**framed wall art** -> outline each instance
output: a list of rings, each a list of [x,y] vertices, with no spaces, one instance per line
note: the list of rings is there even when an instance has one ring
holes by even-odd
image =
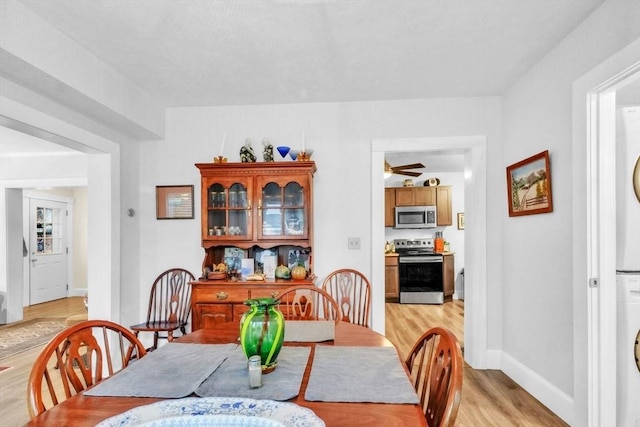
[[[506,168],[509,216],[518,216],[553,212],[551,177],[548,150],[545,150]]]
[[[457,229],[462,230],[464,230],[464,213],[460,212],[461,213],[457,213]]]
[[[178,186],[156,186],[156,215],[157,219],[194,219],[194,205],[193,201],[194,185],[180,185]]]

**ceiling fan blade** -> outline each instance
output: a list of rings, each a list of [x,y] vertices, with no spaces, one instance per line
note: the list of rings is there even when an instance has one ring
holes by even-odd
[[[393,173],[395,174],[408,176],[415,177],[422,175],[422,173],[407,171],[398,171],[394,170]]]
[[[423,168],[426,166],[421,163],[416,163],[412,164],[398,166],[394,166],[393,165],[392,170],[411,169]]]

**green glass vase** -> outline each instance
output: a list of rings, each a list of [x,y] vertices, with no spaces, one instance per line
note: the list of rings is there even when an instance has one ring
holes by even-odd
[[[283,343],[285,323],[283,314],[278,308],[279,300],[272,298],[258,298],[245,301],[244,304],[249,305],[251,309],[243,314],[240,323],[240,338],[242,348],[247,358],[258,354],[261,358],[261,364],[263,373],[268,373],[274,370],[277,364],[277,359]]]

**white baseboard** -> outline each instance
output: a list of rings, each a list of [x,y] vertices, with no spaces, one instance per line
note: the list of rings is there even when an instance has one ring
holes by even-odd
[[[68,297],[74,297],[79,296],[83,297],[88,293],[88,289],[86,288],[72,288],[67,291]]]
[[[573,426],[574,410],[574,402],[573,398],[560,390],[548,381],[506,353],[499,351],[495,351],[495,353],[501,353],[501,357],[494,353],[493,357],[499,357],[502,371],[527,391],[568,424]]]

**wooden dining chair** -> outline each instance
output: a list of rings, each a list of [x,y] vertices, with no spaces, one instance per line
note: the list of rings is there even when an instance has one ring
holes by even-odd
[[[98,383],[124,368],[134,359],[139,359],[147,354],[143,345],[130,330],[118,324],[104,320],[89,320],[74,325],[59,332],[44,348],[35,360],[29,376],[27,390],[27,404],[30,417],[33,418],[70,397]]]
[[[153,345],[146,350],[150,351],[157,349],[159,339],[173,340],[173,332],[178,329],[185,335],[191,309],[191,289],[190,282],[195,280],[193,274],[183,268],[172,268],[161,273],[155,280],[151,288],[146,321],[130,327],[138,337],[140,332],[153,332]]]
[[[463,360],[461,350],[453,333],[443,327],[435,327],[426,331],[416,342],[405,360],[405,364],[410,374],[410,378],[419,397],[427,423],[431,427],[453,426],[456,418],[461,396],[463,373]]]
[[[332,320],[337,323],[341,321],[340,309],[336,301],[325,291],[320,288],[313,285],[300,285],[287,288],[278,295],[280,302],[279,308],[286,320]]]
[[[371,288],[370,283],[366,276],[357,270],[351,269],[338,269],[329,274],[323,282],[322,289],[329,293],[337,302],[341,310],[342,320],[366,327],[369,327],[369,317],[371,293]]]

